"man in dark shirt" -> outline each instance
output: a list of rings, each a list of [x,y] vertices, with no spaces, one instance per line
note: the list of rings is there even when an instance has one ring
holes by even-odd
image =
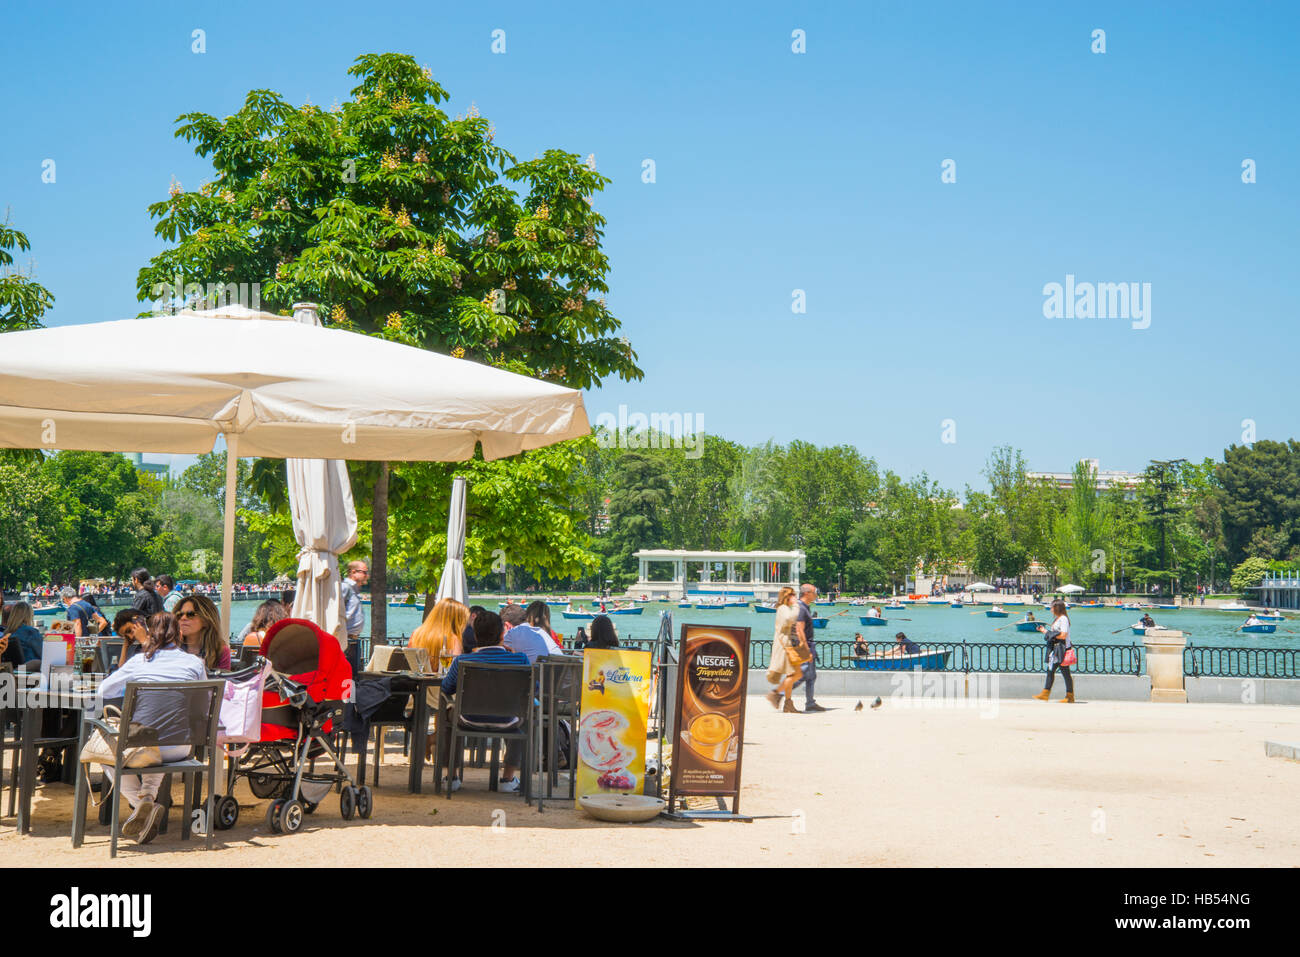
[[[163,610],[163,602],[151,585],[152,579],[147,569],[139,568],[132,573],[132,579],[136,589],[132,602],[132,607],[144,615],[147,619]]]
[[[898,644],[896,653],[901,655],[906,654],[908,655],[920,653],[921,648],[901,631],[896,634],[896,640]]]
[[[814,635],[813,617],[810,606],[817,598],[817,589],[812,584],[803,584],[800,589],[800,597],[796,604],[797,617],[794,627],[799,635],[804,639],[812,656],[801,667],[802,677],[796,680],[791,690],[801,684],[805,685],[805,713],[821,712],[827,710],[814,701],[814,687],[816,679],[816,649]]]
[[[92,627],[96,611],[90,603],[78,598],[76,590],[68,586],[62,589],[60,595],[62,603],[66,606],[66,620],[73,623],[73,633],[79,637],[86,637],[95,633],[95,629]]]
[[[441,683],[443,702],[443,720],[450,721],[450,699],[457,691],[461,661],[465,659],[501,664],[529,664],[527,656],[504,647],[501,643],[504,633],[504,626],[500,615],[483,610],[474,618],[475,646],[474,651],[455,657]],[[502,780],[498,784],[499,789],[505,791],[518,791],[520,784],[517,774],[520,748],[518,741],[507,741]],[[468,721],[486,723],[499,723],[506,719],[497,716],[463,715]],[[443,758],[450,775],[451,757],[451,734],[444,737],[446,749]],[[461,780],[457,777],[447,781],[451,791],[460,790]]]

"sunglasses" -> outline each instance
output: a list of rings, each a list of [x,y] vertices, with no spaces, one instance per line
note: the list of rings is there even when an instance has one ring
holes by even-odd
[[[177,613],[176,617],[179,619],[186,619],[199,617],[198,611],[188,610]]]

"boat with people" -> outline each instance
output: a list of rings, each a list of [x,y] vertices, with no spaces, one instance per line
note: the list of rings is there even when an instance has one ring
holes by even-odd
[[[1009,613],[996,606],[994,608],[984,611],[987,618],[1005,618],[1009,617]]]
[[[38,616],[47,616],[54,615],[63,610],[63,606],[57,603],[50,605],[36,606],[32,607],[32,614]]]
[[[1014,623],[1018,632],[1035,632],[1047,623],[1031,619],[1028,619]]]
[[[830,619],[828,618],[819,617],[812,619],[813,627],[817,629],[824,629],[827,625]]]
[[[1239,602],[1232,602],[1218,606],[1218,610],[1230,612],[1249,612],[1250,608],[1246,604]]]
[[[1269,623],[1258,623],[1250,625],[1243,625],[1240,630],[1245,633],[1258,634],[1273,634],[1276,630],[1277,625]]]
[[[1131,611],[1141,611],[1141,606],[1136,603],[1124,603],[1117,606],[1116,607],[1122,610]]]
[[[771,605],[763,603],[764,604],[755,604],[752,609],[757,613],[775,614],[776,610],[776,606],[772,603]]]
[[[1256,612],[1255,617],[1261,621],[1268,622],[1280,622],[1285,620],[1283,615],[1267,608],[1264,612]]]
[[[854,656],[850,659],[853,668],[858,670],[879,671],[911,671],[916,669],[937,671],[945,669],[952,653],[952,649],[933,649],[910,654],[881,654]]]
[[[963,608],[965,605],[965,603],[959,600],[949,602],[951,608]]]
[[[888,619],[882,616],[869,616],[859,616],[860,623],[865,626],[882,626],[886,624]]]

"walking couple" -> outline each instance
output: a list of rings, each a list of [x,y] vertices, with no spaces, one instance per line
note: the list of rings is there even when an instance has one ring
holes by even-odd
[[[793,688],[802,683],[805,688],[805,714],[826,711],[814,699],[814,687],[816,679],[816,652],[811,604],[818,597],[815,585],[803,584],[797,601],[793,587],[786,586],[780,590],[776,604],[776,620],[771,658],[767,675],[769,682],[778,686],[766,696],[771,704],[787,713],[799,713],[792,703]]]

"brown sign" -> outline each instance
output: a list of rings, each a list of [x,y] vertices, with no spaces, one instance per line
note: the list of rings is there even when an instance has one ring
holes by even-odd
[[[678,687],[669,808],[673,807],[676,795],[730,796],[738,800],[747,684],[750,628],[687,624],[682,626],[678,674]]]

